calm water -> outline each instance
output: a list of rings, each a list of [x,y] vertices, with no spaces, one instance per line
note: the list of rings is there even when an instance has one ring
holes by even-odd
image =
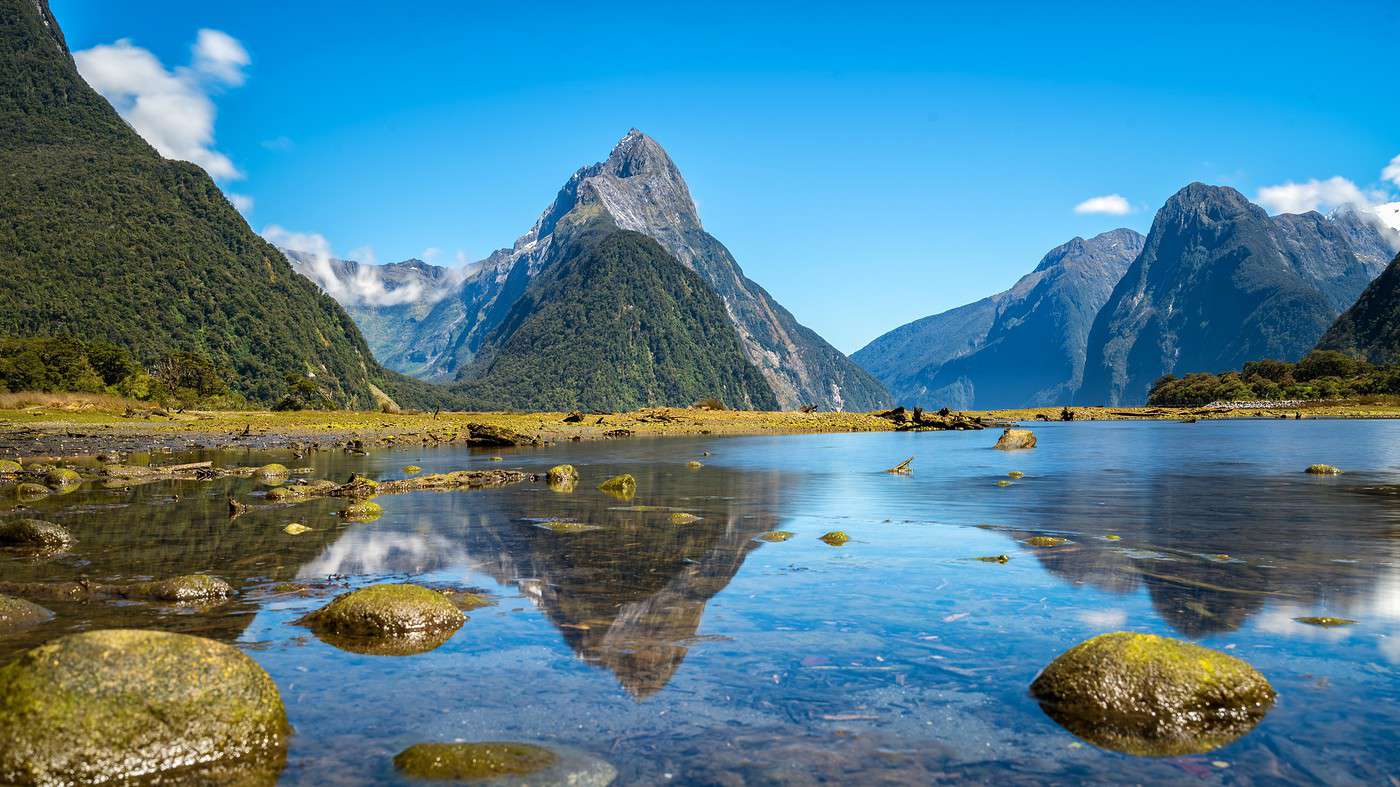
[[[248,480],[156,484],[129,490],[88,489],[36,504],[81,539],[74,553],[42,562],[0,556],[0,579],[124,578],[210,572],[230,580],[241,597],[210,611],[133,603],[45,604],[59,613],[53,623],[0,640],[0,659],[63,632],[115,625],[161,627],[237,642],[278,682],[296,731],[282,780],[288,784],[392,782],[392,754],[421,740],[530,740],[580,748],[613,762],[625,783],[741,784],[994,782],[1396,783],[1400,770],[1400,496],[1400,422],[1243,422],[1037,425],[1040,448],[1011,454],[991,450],[995,432],[634,440],[499,452],[442,449],[381,452],[363,458],[323,452],[299,463],[280,453],[198,455],[226,464],[313,464],[319,477],[398,477],[410,462],[430,472],[475,467],[542,469],[563,461],[579,466],[584,481],[569,495],[533,483],[500,490],[382,496],[385,515],[373,524],[340,524],[331,500],[255,510],[230,522],[224,498],[256,499],[260,486]],[[1045,663],[1088,636],[1122,628],[1182,637],[1244,657],[1264,673],[1279,692],[1278,704],[1251,734],[1207,755],[1169,759],[1137,758],[1084,745],[1043,714],[1026,688]],[[347,586],[402,579],[484,588],[498,603],[476,611],[451,640],[430,653],[407,657],[359,656],[326,645],[292,621]],[[631,511],[592,487],[618,471],[638,478],[637,504],[671,507],[703,517],[692,525],[671,525],[668,511]],[[332,578],[336,586],[310,596],[274,592],[273,584]],[[1356,626],[1321,630],[1292,620],[1319,613],[1356,618]],[[555,516],[600,526],[588,532],[560,535],[535,524]],[[1036,550],[1021,541],[1039,533],[1068,537],[1068,545]],[[1317,461],[1344,467],[1340,478],[1309,477],[1300,470]],[[837,528],[853,539],[838,549],[817,539]],[[782,544],[753,539],[776,528],[797,534]],[[880,471],[916,455],[908,478]],[[291,520],[316,528],[295,538],[280,531]],[[995,484],[1014,469],[1027,475],[1005,489]],[[972,559],[1003,553],[1012,559],[1004,566]]]

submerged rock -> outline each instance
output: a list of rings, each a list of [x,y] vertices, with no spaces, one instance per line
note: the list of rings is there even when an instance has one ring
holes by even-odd
[[[285,755],[285,737],[290,730],[278,690],[269,676],[251,658],[229,645],[194,636],[144,630],[100,630],[61,637],[24,653],[0,672],[0,783],[31,784],[94,783],[166,775],[162,781],[180,782],[188,768],[236,762],[229,775],[265,769],[275,776]]]
[[[1009,562],[1010,557],[1002,553],[1001,555],[976,557],[976,560],[983,562],[1003,564]]]
[[[407,465],[402,468],[402,472],[408,475],[414,475],[421,472],[422,468],[416,465]]]
[[[691,524],[700,521],[701,517],[687,512],[675,512],[670,515],[670,523],[677,525],[682,525]]]
[[[777,530],[773,531],[769,531],[759,534],[756,538],[763,541],[776,543],[786,541],[794,537],[795,533],[790,531]]]
[[[842,546],[850,540],[848,535],[843,531],[831,531],[821,536],[819,539],[831,546]]]
[[[67,529],[55,523],[37,519],[17,519],[0,522],[0,547],[12,547],[22,549],[57,549],[65,547],[73,543],[75,539]]]
[[[550,468],[547,472],[547,483],[555,492],[572,492],[579,478],[579,473],[573,465],[567,464],[561,464]]]
[[[625,500],[629,500],[635,496],[636,490],[636,481],[630,474],[621,474],[605,480],[598,489],[614,497]]]
[[[51,490],[47,487],[40,484],[29,482],[17,484],[15,490],[15,494],[17,499],[22,502],[29,502],[43,498],[51,494]]]
[[[266,481],[277,481],[286,479],[290,474],[289,468],[279,463],[270,463],[257,468],[253,473],[253,477],[259,480]]]
[[[1012,470],[1007,475],[1012,479],[1020,479],[1025,476],[1024,472]]]
[[[1070,541],[1062,537],[1044,536],[1035,536],[1026,539],[1025,543],[1031,546],[1038,547],[1052,547],[1067,543]]]
[[[1307,616],[1294,618],[1295,621],[1304,624],[1322,627],[1338,627],[1352,625],[1358,621],[1350,619],[1327,616]]]
[[[1030,690],[1050,717],[1076,735],[1104,748],[1144,756],[1174,756],[1211,751],[1250,731],[1272,706],[1276,694],[1266,679],[1244,660],[1187,642],[1146,634],[1118,632],[1098,636],[1079,644],[1054,660],[1033,682]]]
[[[343,520],[354,522],[367,522],[376,520],[382,516],[382,507],[377,503],[371,500],[357,500],[338,513]]]
[[[0,459],[0,475],[4,475],[9,476],[21,473],[23,469],[21,463],[17,461],[8,459]]]
[[[300,523],[293,522],[286,525],[282,530],[286,533],[293,536],[303,534],[311,530],[312,529]]]
[[[403,775],[416,779],[508,785],[567,785],[571,787],[605,787],[615,780],[617,773],[612,765],[591,755],[576,750],[550,748],[522,742],[489,741],[485,742],[423,743],[412,745],[394,757],[394,766]]]
[[[687,463],[687,467],[693,470],[703,468],[704,464],[696,460],[692,460]]]
[[[265,500],[272,502],[281,502],[298,501],[327,495],[339,486],[333,482],[324,480],[316,480],[303,483],[288,484],[269,488],[265,495]]]
[[[53,613],[49,610],[26,600],[0,594],[0,636],[24,628],[46,622],[53,618]]]
[[[225,599],[234,595],[234,589],[225,581],[217,577],[200,574],[180,576],[163,580],[139,583],[123,590],[122,596],[183,603],[204,602]]]
[[[1008,487],[1012,485],[1012,481],[1005,479],[1001,479],[996,482],[997,487]]]
[[[1337,467],[1325,464],[1313,464],[1306,468],[1305,472],[1314,475],[1338,475],[1343,472]]]
[[[76,471],[66,468],[52,468],[45,473],[44,478],[45,484],[53,488],[60,489],[78,485],[82,483],[82,478]]]
[[[1016,428],[1006,428],[998,440],[994,447],[1001,450],[1014,450],[1035,448],[1037,441],[1032,430]]]
[[[444,594],[422,586],[407,584],[378,584],[340,595],[325,607],[304,617],[301,621],[312,628],[323,641],[345,650],[373,655],[410,655],[431,650],[446,641],[467,620],[462,612]]]

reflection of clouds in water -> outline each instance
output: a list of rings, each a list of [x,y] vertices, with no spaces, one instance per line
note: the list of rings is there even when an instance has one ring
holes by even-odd
[[[1309,608],[1290,604],[1284,604],[1264,611],[1255,618],[1255,628],[1260,631],[1292,638],[1314,641],[1330,641],[1335,642],[1349,637],[1354,629],[1350,626],[1328,627],[1307,624],[1299,622],[1294,618],[1318,615],[1319,613]]]
[[[436,533],[406,533],[389,531],[370,527],[347,533],[299,570],[298,579],[320,578],[332,574],[346,575],[420,573],[471,562],[461,545]]]
[[[1080,611],[1078,616],[1081,621],[1095,629],[1114,630],[1121,628],[1126,622],[1128,616],[1126,610],[1119,608],[1110,608],[1106,609]]]

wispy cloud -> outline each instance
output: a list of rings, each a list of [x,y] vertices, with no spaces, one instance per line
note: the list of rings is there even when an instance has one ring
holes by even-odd
[[[352,249],[345,258],[360,263],[352,274],[346,266],[337,266],[330,241],[321,233],[293,231],[272,223],[261,231],[262,236],[275,245],[299,253],[299,258],[292,260],[295,269],[310,279],[334,299],[344,305],[390,306],[419,302],[434,303],[453,293],[466,277],[465,273],[449,275],[435,287],[425,287],[423,283],[415,279],[388,282],[372,248],[367,246]]]
[[[1396,155],[1382,171],[1382,179],[1389,182],[1400,188],[1400,155]]]
[[[1349,206],[1373,217],[1382,224],[1392,229],[1400,230],[1400,197],[1390,190],[1390,186],[1400,187],[1400,154],[1383,167],[1380,174],[1381,180],[1379,186],[1363,188],[1347,178],[1336,176],[1322,180],[1316,179],[1300,182],[1290,181],[1282,184],[1260,188],[1254,200],[1272,213],[1301,213],[1309,211],[1329,212],[1344,206]]]
[[[245,216],[252,212],[254,205],[254,198],[247,195],[231,192],[227,192],[226,195],[229,200],[238,211]]]
[[[1127,215],[1132,212],[1132,208],[1127,199],[1117,193],[1107,195],[1097,196],[1087,199],[1075,206],[1074,213],[1081,214]]]
[[[150,52],[125,39],[74,53],[74,58],[83,77],[116,108],[132,127],[164,157],[194,162],[218,180],[235,180],[243,176],[228,156],[214,149],[215,107],[210,95],[225,88],[240,85],[245,81],[244,69],[251,63],[247,52],[236,39],[220,31],[202,28],[197,34],[189,65],[168,69]]]

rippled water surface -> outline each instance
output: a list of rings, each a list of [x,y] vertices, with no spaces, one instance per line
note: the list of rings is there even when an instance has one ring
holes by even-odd
[[[53,622],[0,640],[0,660],[63,632],[110,626],[160,627],[238,643],[277,680],[296,730],[281,781],[292,784],[392,782],[392,755],[424,740],[527,740],[569,746],[612,761],[623,783],[740,784],[998,782],[1398,783],[1400,763],[1400,491],[1400,422],[1042,423],[1034,451],[992,451],[993,432],[629,440],[493,452],[426,448],[358,456],[324,452],[294,462],[286,453],[190,455],[234,466],[274,461],[315,467],[315,477],[401,477],[406,463],[434,471],[494,467],[538,470],[569,461],[584,477],[571,494],[534,482],[497,490],[381,496],[384,516],[373,523],[343,524],[334,516],[343,500],[257,507],[230,521],[226,497],[257,503],[263,487],[246,479],[159,483],[123,490],[88,488],[33,504],[80,539],[68,555],[42,560],[0,556],[0,580],[122,579],[208,572],[228,579],[240,596],[211,610],[129,602],[44,603],[58,614]],[[1046,662],[1086,637],[1120,628],[1185,638],[1245,658],[1268,677],[1280,694],[1275,707],[1250,734],[1209,754],[1155,760],[1105,751],[1076,739],[1042,712],[1026,688]],[[435,651],[406,657],[356,655],[327,645],[293,622],[348,586],[401,579],[484,589],[494,600]],[[600,480],[623,471],[637,477],[637,498],[623,503],[593,489]],[[1358,624],[1329,630],[1295,622],[1308,614],[1354,618]],[[538,524],[554,517],[598,526],[585,532],[556,533]],[[1315,461],[1342,466],[1347,474],[1325,479],[1300,472]],[[1032,535],[1064,536],[1070,543],[1039,550],[1024,543]],[[845,546],[827,546],[818,537],[834,529],[850,534]],[[912,476],[880,472],[913,455]],[[773,529],[796,534],[782,543],[755,539]],[[314,584],[309,595],[277,587],[291,580]],[[672,524],[674,509],[700,516],[693,524]],[[281,531],[292,520],[314,528],[295,537]],[[974,560],[1002,553],[1005,565]],[[1026,477],[997,486],[1014,469]]]

